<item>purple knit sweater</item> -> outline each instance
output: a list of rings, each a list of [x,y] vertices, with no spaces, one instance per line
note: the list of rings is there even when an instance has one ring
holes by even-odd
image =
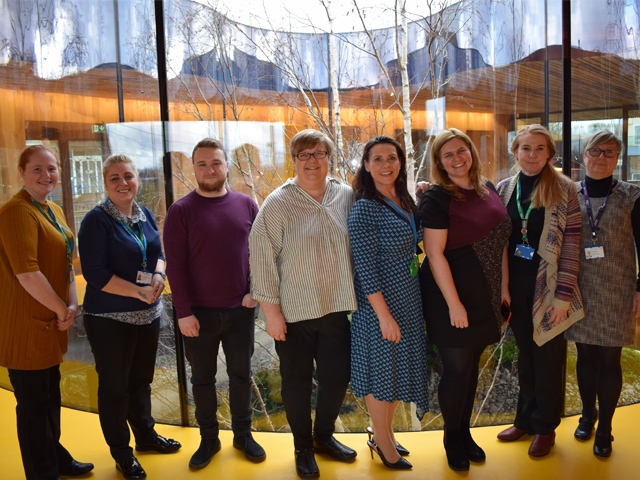
[[[249,196],[229,190],[224,196],[212,198],[204,197],[193,191],[173,204],[167,212],[164,227],[164,242],[168,275],[174,305],[179,319],[192,315],[191,306],[218,308],[233,308],[241,306],[243,296],[249,292],[249,268],[248,237],[258,210],[257,205]]]

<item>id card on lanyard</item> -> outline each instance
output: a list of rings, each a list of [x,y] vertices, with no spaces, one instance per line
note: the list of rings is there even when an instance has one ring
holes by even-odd
[[[414,244],[417,248],[418,241],[417,234],[417,227],[414,215],[410,212],[407,213],[391,200],[384,196],[386,202],[396,211],[403,217],[407,217],[409,221],[410,226],[412,230],[414,240]],[[414,252],[409,268],[410,275],[413,277],[417,276],[420,268],[420,263],[418,255]]]
[[[607,203],[609,197],[613,187],[613,178],[604,201],[602,205],[599,208],[595,218],[593,215],[593,211],[586,184],[584,180],[581,183],[585,201],[585,206],[591,232],[591,245],[584,248],[586,260],[591,260],[605,257],[604,249],[603,246],[597,243],[597,235],[598,227]]]
[[[138,222],[138,235],[125,221],[120,221],[120,223],[125,230],[134,240],[138,246],[142,254],[141,270],[137,271],[136,278],[136,283],[142,285],[151,285],[153,274],[147,270],[147,243],[145,235],[142,228],[141,222]]]
[[[521,182],[519,177],[516,186],[516,203],[518,211],[522,224],[521,232],[522,236],[522,242],[516,245],[514,256],[528,260],[532,260],[535,253],[535,249],[529,245],[528,236],[528,220],[532,210],[532,201],[530,201],[526,214],[523,210],[521,203]]]

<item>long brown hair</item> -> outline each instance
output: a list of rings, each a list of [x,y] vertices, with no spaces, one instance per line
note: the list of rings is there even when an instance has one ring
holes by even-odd
[[[371,140],[365,145],[359,167],[352,181],[352,186],[355,192],[356,199],[376,199],[384,202],[384,196],[377,190],[371,173],[366,171],[364,165],[370,161],[370,154],[373,147],[382,144],[389,144],[395,147],[397,156],[400,161],[400,168],[398,176],[394,183],[394,187],[402,205],[405,210],[416,212],[417,208],[407,188],[406,157],[399,143],[389,137],[383,136],[377,136]]]
[[[459,187],[451,180],[448,174],[445,170],[440,156],[440,152],[443,146],[450,141],[457,138],[466,143],[470,151],[472,159],[472,164],[469,171],[469,177],[471,184],[479,197],[483,199],[489,194],[485,185],[486,181],[483,176],[482,171],[482,165],[479,158],[479,154],[471,139],[461,131],[455,128],[451,128],[443,131],[436,137],[432,145],[431,152],[431,161],[430,172],[433,183],[439,185],[450,195],[459,200],[464,200],[465,198]]]
[[[525,135],[534,134],[543,135],[546,139],[549,156],[543,169],[539,180],[531,196],[531,200],[533,208],[551,208],[560,204],[562,200],[564,187],[566,183],[573,184],[569,179],[559,172],[551,165],[550,160],[554,158],[556,151],[555,144],[553,138],[547,129],[543,126],[539,124],[531,124],[520,129],[517,133],[510,147],[511,152],[516,156],[522,140]],[[520,170],[516,160],[516,167]]]

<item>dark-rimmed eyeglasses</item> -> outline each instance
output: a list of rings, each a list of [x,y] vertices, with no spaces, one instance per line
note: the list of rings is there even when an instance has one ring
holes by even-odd
[[[595,158],[599,157],[603,152],[606,158],[614,158],[618,155],[619,151],[611,149],[609,149],[603,150],[595,147],[587,150],[588,154],[591,156]]]
[[[308,153],[306,152],[295,155],[296,158],[301,161],[306,161],[313,157],[318,160],[319,160],[323,159],[327,157],[328,153],[327,151],[317,151],[313,153]]]

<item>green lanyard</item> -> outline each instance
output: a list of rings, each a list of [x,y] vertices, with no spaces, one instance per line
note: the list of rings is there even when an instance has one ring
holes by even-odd
[[[147,241],[142,228],[141,222],[138,222],[139,235],[137,235],[129,225],[125,221],[120,221],[121,225],[125,230],[134,240],[137,244],[141,252],[142,257],[142,261],[141,265],[144,272],[146,272],[147,268]]]
[[[532,210],[532,202],[530,202],[526,213],[524,213],[521,204],[521,182],[519,177],[518,179],[516,189],[516,201],[518,212],[522,222],[522,226],[521,230],[522,236],[522,241],[524,245],[529,245],[528,238],[528,232],[527,228],[528,220],[530,214]]]
[[[32,202],[37,208],[47,219],[61,234],[65,242],[67,256],[67,260],[69,268],[70,276],[70,281],[71,283],[73,268],[72,258],[72,254],[74,247],[74,239],[72,235],[70,239],[65,233],[65,228],[60,225],[52,211],[49,205],[47,205],[47,209],[48,213],[44,211],[39,203],[32,198]]]

